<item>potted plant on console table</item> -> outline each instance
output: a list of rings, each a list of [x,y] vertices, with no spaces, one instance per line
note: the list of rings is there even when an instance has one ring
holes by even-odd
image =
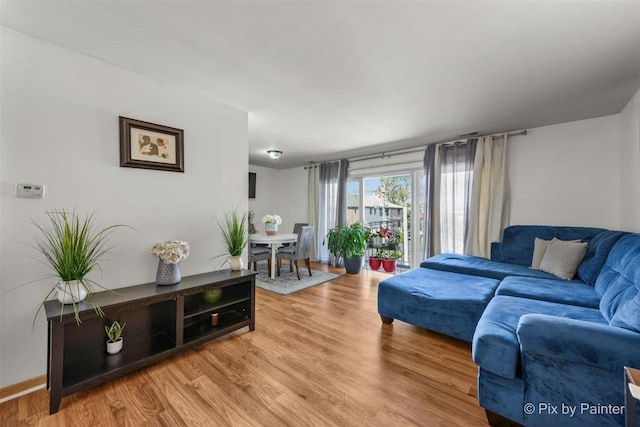
[[[40,220],[34,217],[29,217],[29,221],[42,233],[35,238],[37,248],[45,258],[46,262],[54,271],[58,281],[49,291],[39,308],[34,321],[47,300],[57,291],[58,301],[62,304],[72,304],[77,325],[81,323],[78,306],[86,297],[99,316],[103,316],[102,309],[92,298],[96,286],[102,289],[107,289],[95,281],[87,277],[94,269],[101,270],[99,263],[100,259],[108,252],[107,241],[111,233],[118,227],[124,225],[114,225],[102,228],[96,228],[94,224],[94,214],[88,214],[82,221],[74,211],[54,210],[46,212],[47,220]]]
[[[236,271],[241,270],[244,266],[241,256],[248,242],[247,229],[247,213],[239,213],[235,208],[230,212],[225,214],[223,223],[217,222],[222,235],[231,270]]]
[[[361,272],[364,256],[364,252],[371,235],[370,230],[359,223],[355,223],[350,226],[339,225],[329,231],[325,239],[328,249],[337,258],[343,257],[344,261],[346,272],[350,274],[357,274]]]

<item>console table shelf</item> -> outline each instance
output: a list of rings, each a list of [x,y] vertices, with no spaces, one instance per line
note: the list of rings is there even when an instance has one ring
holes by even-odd
[[[162,360],[188,348],[227,334],[243,327],[255,330],[255,273],[247,270],[238,271],[222,270],[182,278],[181,283],[171,286],[160,286],[152,283],[93,294],[94,301],[101,306],[105,314],[104,318],[99,317],[86,301],[78,304],[82,323],[77,326],[72,305],[62,305],[57,301],[49,301],[45,303],[48,325],[48,352],[47,385],[50,390],[50,414],[56,413],[59,409],[62,397],[94,386]],[[124,332],[124,346],[120,353],[113,355],[106,354],[106,338],[104,327],[116,320],[126,324]],[[210,303],[205,300],[205,292],[218,288],[222,288],[222,295],[216,303]],[[217,325],[212,326],[211,317],[215,312],[218,316]]]

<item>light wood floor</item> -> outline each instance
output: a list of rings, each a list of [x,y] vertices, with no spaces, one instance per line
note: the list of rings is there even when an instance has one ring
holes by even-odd
[[[48,391],[41,390],[0,405],[0,425],[112,426],[325,426],[487,426],[485,416],[476,399],[476,366],[472,363],[469,344],[396,321],[391,325],[383,325],[377,313],[377,283],[388,275],[384,273],[366,271],[357,276],[348,275],[288,296],[281,296],[257,288],[256,329],[253,333],[245,329],[109,383],[63,398],[60,412],[48,416]],[[316,269],[333,270],[328,266],[312,265]]]

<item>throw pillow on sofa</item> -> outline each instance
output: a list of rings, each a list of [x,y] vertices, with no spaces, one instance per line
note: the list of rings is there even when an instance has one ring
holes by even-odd
[[[566,280],[572,280],[579,265],[586,253],[588,244],[586,243],[562,241],[554,237],[549,243],[540,265],[540,270],[544,271]]]
[[[531,268],[535,269],[539,269],[543,258],[547,250],[549,244],[552,240],[546,240],[536,237],[534,241],[534,250],[532,259]],[[580,240],[570,240],[569,242],[580,242]]]
[[[542,239],[536,237],[534,241],[534,248],[531,266],[531,268],[535,269],[539,269],[540,265],[548,247],[550,241]]]

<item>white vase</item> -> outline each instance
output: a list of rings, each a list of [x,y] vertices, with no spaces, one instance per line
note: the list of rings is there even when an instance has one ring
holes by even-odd
[[[121,351],[121,350],[123,346],[123,338],[120,338],[118,341],[114,342],[110,340],[106,341],[107,351],[110,354],[115,354]]]
[[[265,231],[267,235],[274,235],[277,233],[278,229],[278,224],[272,223],[265,223]]]
[[[244,265],[243,261],[241,256],[231,256],[229,259],[230,267],[232,271],[238,271],[243,269]]]
[[[82,301],[87,297],[87,293],[85,288],[80,282],[76,280],[67,282],[60,280],[56,286],[57,288],[57,298],[60,303],[65,304],[71,304],[76,303]]]

